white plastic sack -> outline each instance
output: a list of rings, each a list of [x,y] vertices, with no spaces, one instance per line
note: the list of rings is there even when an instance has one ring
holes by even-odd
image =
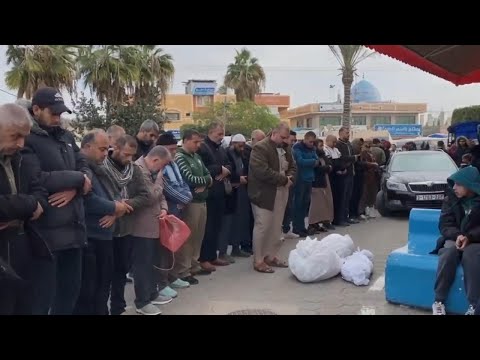
[[[345,258],[353,254],[355,247],[353,241],[349,235],[344,236],[339,234],[330,234],[322,239],[319,243],[322,246],[327,248],[337,253],[340,258]]]
[[[369,285],[370,277],[373,271],[373,255],[370,251],[366,250],[356,251],[352,255],[347,257],[344,262],[341,268],[341,275],[344,280],[351,282],[358,286],[363,285]]]
[[[300,281],[305,283],[323,280],[333,277],[339,274],[342,266],[342,261],[338,255],[333,251],[324,246],[320,245],[319,241],[310,239],[308,237],[304,240],[299,241],[295,249],[290,252],[288,261],[290,270],[295,277]]]

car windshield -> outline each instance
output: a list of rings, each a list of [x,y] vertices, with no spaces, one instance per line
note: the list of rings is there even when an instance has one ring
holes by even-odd
[[[440,171],[454,173],[457,169],[452,160],[445,154],[443,152],[426,154],[421,151],[415,152],[415,151],[396,156],[392,159],[391,170],[393,172],[409,172],[413,171],[440,172]]]

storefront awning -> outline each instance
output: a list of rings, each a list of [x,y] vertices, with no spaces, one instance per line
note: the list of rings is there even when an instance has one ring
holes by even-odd
[[[462,85],[474,83],[480,83],[480,45],[365,45],[366,47],[420,69],[451,82],[456,85]]]

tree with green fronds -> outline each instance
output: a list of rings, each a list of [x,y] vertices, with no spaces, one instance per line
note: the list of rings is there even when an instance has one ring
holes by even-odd
[[[76,86],[76,59],[81,46],[65,45],[8,45],[6,52],[7,64],[12,67],[5,73],[5,83],[9,88],[17,90],[17,97],[31,99],[38,88],[47,86],[62,90],[66,90],[71,94],[75,92]]]
[[[175,71],[171,55],[165,53],[155,45],[91,45],[83,48],[78,58],[78,76],[84,80],[85,87],[89,87],[101,103],[107,102],[107,107],[119,103],[124,103],[129,95],[136,101],[148,96],[152,87],[159,91],[159,100],[163,100],[171,85]]]
[[[266,77],[263,67],[259,63],[257,58],[253,57],[248,49],[244,48],[240,51],[236,51],[234,62],[228,65],[227,72],[224,79],[224,84],[225,86],[234,90],[236,96],[237,102],[248,100],[253,101],[255,100],[255,95],[261,92],[261,91],[265,85]]]
[[[182,134],[187,129],[193,129],[205,134],[210,123],[215,120],[220,120],[224,122],[226,127],[226,131],[232,134],[242,134],[248,138],[253,130],[260,129],[267,133],[277,125],[280,121],[278,117],[271,113],[269,109],[265,106],[258,105],[250,101],[244,101],[235,103],[228,103],[218,102],[210,105],[206,111],[198,112],[193,114],[194,124],[186,124],[181,127]]]
[[[342,114],[342,125],[349,127],[351,126],[351,89],[357,69],[358,64],[370,56],[375,53],[370,51],[362,45],[328,45],[331,51],[341,66],[342,81],[344,89],[343,116]]]
[[[452,114],[452,118],[451,125],[454,125],[458,123],[473,121],[480,121],[480,105],[474,105],[476,106],[472,106],[460,108],[455,109]]]
[[[154,87],[150,87],[147,94],[136,101],[112,104],[107,112],[106,103],[100,104],[93,99],[85,97],[83,94],[78,99],[74,100],[74,106],[73,111],[77,118],[70,124],[77,134],[83,134],[87,131],[97,128],[106,129],[112,125],[118,125],[124,128],[127,134],[136,135],[142,123],[146,120],[154,120],[159,126],[161,130],[166,120],[163,111],[158,105],[158,99],[160,95],[160,91]]]

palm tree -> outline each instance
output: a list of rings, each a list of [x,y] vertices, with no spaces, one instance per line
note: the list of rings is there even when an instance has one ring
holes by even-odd
[[[228,65],[227,72],[224,79],[225,86],[234,89],[237,101],[249,100],[254,101],[255,95],[259,93],[264,86],[266,81],[265,73],[261,65],[259,65],[257,58],[251,56],[251,52],[244,47],[240,52],[236,50],[235,62]]]
[[[28,99],[31,99],[32,95],[39,87],[48,86],[60,89],[66,89],[71,93],[75,91],[76,85],[76,67],[75,63],[77,54],[78,46],[66,45],[9,45],[6,52],[7,60],[7,65],[12,65],[12,68],[6,72],[5,81],[8,87],[13,89],[17,89],[17,97],[20,98],[24,96]]]
[[[86,87],[88,86],[102,104],[106,101],[112,104],[124,101],[128,89],[132,89],[135,79],[138,78],[138,71],[132,60],[128,64],[129,51],[122,45],[105,45],[95,46],[91,45],[84,48],[79,55],[78,60],[78,78],[82,78]]]
[[[163,49],[155,47],[157,45],[138,45],[133,47],[134,54],[136,52],[135,58],[139,72],[139,76],[136,83],[136,87],[135,96],[141,98],[147,95],[150,87],[156,87],[159,91],[162,102],[164,102],[166,94],[170,88],[172,83],[175,71],[172,56],[163,52]]]
[[[330,49],[338,61],[341,66],[340,70],[342,71],[342,81],[344,88],[344,106],[342,120],[342,125],[345,126],[350,127],[351,123],[351,87],[354,80],[354,75],[356,75],[357,65],[362,61],[374,53],[368,50],[361,45],[328,45]]]
[[[101,103],[106,102],[112,104],[124,102],[127,95],[132,95],[138,99],[148,95],[150,87],[155,87],[160,91],[160,95],[163,101],[173,79],[174,69],[171,55],[165,53],[154,45],[134,45],[128,46],[118,45],[87,46],[78,58],[79,67],[78,76],[83,78],[85,85],[89,87]]]

